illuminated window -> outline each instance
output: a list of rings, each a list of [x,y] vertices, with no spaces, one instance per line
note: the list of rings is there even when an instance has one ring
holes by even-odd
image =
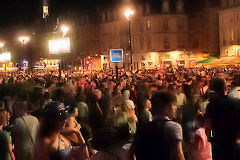
[[[164,49],[170,49],[169,38],[168,36],[164,36]]]
[[[151,24],[150,20],[147,20],[147,30],[151,29]]]
[[[169,30],[168,21],[169,20],[165,19],[163,21],[163,29],[164,31],[168,31]]]

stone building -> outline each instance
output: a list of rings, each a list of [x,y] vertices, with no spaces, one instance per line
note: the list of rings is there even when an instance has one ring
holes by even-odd
[[[221,57],[236,57],[240,56],[240,0],[232,1],[234,0],[222,0],[221,3],[221,8],[219,11],[219,29],[220,43],[220,47]]]

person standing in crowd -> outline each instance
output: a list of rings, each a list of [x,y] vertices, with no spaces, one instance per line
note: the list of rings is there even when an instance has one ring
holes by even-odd
[[[205,133],[205,118],[203,114],[198,114],[195,119],[194,122],[195,128],[196,126],[196,131],[193,133],[191,143],[192,143],[191,152],[191,159],[194,160],[212,160],[212,156],[211,143],[209,142],[208,141],[207,137]]]
[[[152,106],[151,101],[147,99],[147,100],[144,101],[144,109],[142,113],[141,120],[142,125],[145,125],[149,122],[153,120],[152,114],[151,114],[150,110]]]
[[[0,112],[0,159],[3,160],[11,160],[12,148],[11,138],[10,133],[4,130],[3,131],[3,127],[7,125],[7,112],[3,109],[1,109]]]
[[[226,81],[221,78],[216,78],[211,81],[210,88],[214,93],[214,96],[210,97],[210,102],[207,107],[205,117],[206,115],[207,123],[206,133],[212,145],[213,160],[224,160],[228,159],[235,160],[240,160],[240,150],[239,145],[237,141],[240,135],[240,128],[239,124],[240,120],[240,99],[235,99],[225,95],[226,91]]]
[[[89,159],[88,151],[86,147],[85,146],[81,146],[77,148],[74,150],[71,145],[67,138],[64,137],[61,133],[62,130],[65,124],[65,120],[67,119],[68,115],[68,114],[64,106],[56,102],[50,102],[45,108],[42,118],[40,122],[40,126],[35,146],[35,160],[71,160],[73,159],[78,160],[82,160]]]
[[[227,95],[230,97],[240,99],[240,81],[238,80],[239,81],[235,80],[231,83],[231,92]]]
[[[161,159],[165,160],[169,159],[180,160],[184,160],[184,157],[182,149],[182,139],[183,141],[182,133],[182,129],[179,124],[172,121],[173,116],[176,111],[177,107],[175,106],[176,100],[176,96],[172,93],[168,91],[163,91],[154,94],[152,98],[152,109],[154,120],[148,124],[136,133],[136,137],[134,143],[133,143],[135,155],[137,160],[152,160]]]
[[[15,119],[12,130],[12,134],[13,140],[15,147],[14,151],[17,160],[34,160],[34,149],[35,141],[37,133],[39,123],[37,118],[28,114],[28,110],[27,105],[23,102],[18,102],[16,105],[19,107],[18,112],[19,110],[20,117]]]
[[[81,127],[79,123],[76,121],[75,117],[78,116],[78,110],[76,106],[72,105],[72,107],[71,105],[68,111],[69,112],[69,116],[66,120],[66,123],[63,130],[65,132],[62,132],[65,137],[70,141],[73,146],[82,145],[86,142],[85,141],[80,131]]]

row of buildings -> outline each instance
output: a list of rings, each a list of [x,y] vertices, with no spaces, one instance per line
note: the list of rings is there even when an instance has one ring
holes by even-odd
[[[195,9],[186,10],[186,1],[182,0],[162,0],[158,6],[146,1],[142,3],[138,2],[126,5],[136,12],[130,19],[130,26],[124,15],[126,7],[123,3],[119,3],[106,7],[100,7],[90,11],[85,12],[71,11],[61,15],[48,14],[44,13],[44,20],[36,22],[33,26],[35,39],[33,44],[32,51],[37,53],[34,59],[47,58],[52,58],[48,51],[47,41],[53,37],[53,30],[59,22],[70,25],[70,31],[67,36],[71,37],[71,56],[66,56],[66,59],[75,60],[70,63],[82,66],[86,66],[86,61],[91,61],[91,65],[95,68],[102,69],[107,69],[112,67],[109,61],[109,53],[110,49],[124,49],[124,66],[128,68],[130,61],[130,53],[129,42],[131,43],[133,56],[133,65],[134,69],[147,68],[153,68],[161,66],[188,66],[195,65],[196,62],[204,60],[210,57],[240,57],[240,0],[222,0],[218,3],[213,3],[209,0],[202,0],[202,6]],[[96,62],[90,60],[98,58],[101,60]],[[45,11],[47,3],[45,3]]]

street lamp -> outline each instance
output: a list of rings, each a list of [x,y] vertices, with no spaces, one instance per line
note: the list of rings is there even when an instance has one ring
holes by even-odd
[[[22,45],[24,47],[25,51],[26,52],[26,47],[25,47],[27,43],[30,41],[30,37],[27,36],[21,36],[18,38],[19,41]],[[19,57],[20,58],[20,62],[21,62],[21,58]],[[26,54],[26,53],[25,53]]]
[[[126,19],[127,19],[129,28],[129,42],[130,56],[130,68],[132,73],[133,68],[132,63],[132,57],[133,59],[132,55],[133,53],[132,49],[131,34],[131,16],[135,15],[134,14],[134,10],[130,9],[126,9],[124,14]]]
[[[27,36],[22,36],[18,38],[20,39],[19,40],[20,42],[23,46],[27,44],[30,40],[31,39]]]
[[[69,27],[67,26],[63,26],[62,25],[61,30],[63,34],[63,37],[66,35],[69,30]]]
[[[2,42],[0,42],[0,48],[3,48],[4,47],[4,43]]]
[[[58,67],[59,73],[59,81],[61,81],[61,67],[63,67],[63,56],[61,53],[59,61],[59,69]],[[63,34],[63,39],[64,37],[67,33],[69,31],[69,27],[64,25],[61,27],[61,31]]]

